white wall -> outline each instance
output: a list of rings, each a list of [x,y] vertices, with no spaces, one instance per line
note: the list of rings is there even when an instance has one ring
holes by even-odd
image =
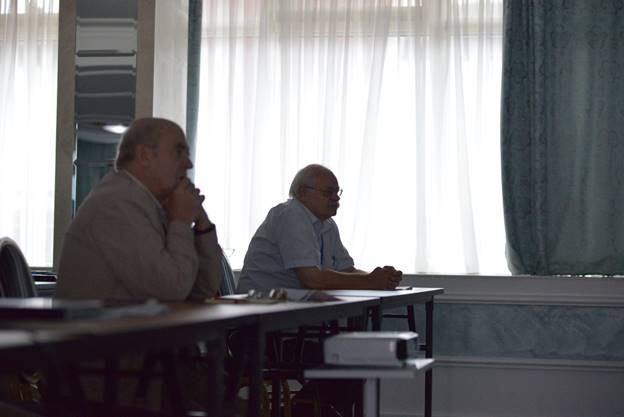
[[[612,417],[624,416],[624,363],[600,362],[561,361],[472,358],[439,358],[434,370],[433,415],[437,417]],[[398,381],[385,381],[382,385],[382,415],[386,417],[423,416],[422,398],[424,377],[412,384]]]

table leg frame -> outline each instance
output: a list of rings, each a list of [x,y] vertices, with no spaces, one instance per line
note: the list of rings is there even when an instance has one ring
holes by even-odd
[[[433,299],[426,303],[426,343],[425,358],[433,358],[433,312],[434,304]],[[425,372],[425,400],[424,417],[431,417],[432,413],[432,370],[430,369]]]

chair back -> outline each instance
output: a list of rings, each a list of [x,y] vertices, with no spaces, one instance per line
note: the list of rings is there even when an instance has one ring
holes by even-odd
[[[221,296],[235,294],[236,288],[236,282],[234,274],[228,260],[222,250],[220,254],[221,276],[221,281],[220,285],[219,292]]]
[[[7,237],[0,239],[0,296],[7,297],[19,297],[23,298],[36,296],[36,290],[30,269],[23,255],[15,241]]]

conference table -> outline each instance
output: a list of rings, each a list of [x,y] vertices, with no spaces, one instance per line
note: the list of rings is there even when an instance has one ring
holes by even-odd
[[[207,410],[207,415],[216,416],[223,415],[222,380],[226,333],[232,329],[244,329],[249,338],[246,344],[250,368],[250,381],[248,407],[248,416],[259,416],[265,336],[268,332],[295,328],[302,325],[315,325],[344,318],[365,316],[368,310],[378,303],[378,298],[343,296],[339,301],[317,302],[283,302],[272,304],[234,303],[168,303],[169,311],[155,315],[98,319],[50,320],[0,320],[0,340],[5,340],[0,346],[0,369],[20,370],[26,364],[30,367],[41,367],[49,379],[54,400],[48,405],[47,413],[51,415],[63,415],[63,402],[54,398],[61,398],[60,388],[64,379],[71,393],[80,396],[80,389],[70,376],[69,383],[64,372],[67,364],[96,359],[104,359],[110,363],[122,355],[183,347],[201,341],[211,343],[213,369],[211,382],[207,394],[210,399],[211,409]],[[115,387],[114,378],[108,378],[104,397],[114,400],[114,394],[109,394]],[[184,411],[177,409],[176,416]]]
[[[44,371],[52,389],[52,400],[47,406],[46,413],[55,416],[64,415],[61,387],[65,385],[71,394],[80,398],[84,396],[74,378],[67,374],[68,365],[84,361],[104,359],[112,371],[105,376],[104,398],[111,408],[115,402],[115,367],[117,358],[127,354],[166,351],[187,346],[202,341],[210,347],[211,378],[207,392],[211,408],[205,414],[213,416],[223,416],[223,364],[226,347],[226,334],[233,329],[244,331],[247,360],[249,364],[249,385],[248,416],[260,416],[262,377],[266,335],[272,332],[352,318],[365,322],[371,315],[374,330],[380,330],[384,310],[421,303],[426,304],[426,337],[424,347],[426,357],[433,357],[433,298],[444,291],[440,288],[410,288],[393,291],[366,291],[346,290],[324,291],[338,299],[334,301],[312,302],[287,301],[270,304],[257,304],[252,300],[218,300],[207,303],[198,302],[168,303],[165,312],[149,315],[60,320],[0,319],[0,370],[20,370],[26,363],[29,368],[38,368]],[[163,365],[165,377],[171,379],[173,403],[177,404],[176,415],[187,413],[183,408],[172,363]],[[427,370],[425,398],[425,415],[431,416],[431,373]],[[79,399],[77,406],[83,406]]]
[[[412,287],[399,287],[393,290],[322,290],[322,294],[344,299],[370,299],[364,322],[371,318],[371,329],[376,332],[381,330],[384,316],[388,317],[403,317],[408,319],[408,326],[411,331],[415,331],[414,304],[425,304],[425,334],[424,343],[420,343],[420,349],[424,352],[427,359],[433,358],[433,321],[434,297],[444,292],[444,288]],[[431,367],[425,370],[424,417],[432,417],[432,384],[433,375]],[[404,306],[408,311],[407,315],[384,314],[384,311],[396,309]],[[233,300],[240,300],[245,296],[239,294],[228,297]],[[274,410],[273,417],[280,415]],[[279,386],[274,386],[273,389],[279,390]]]
[[[415,331],[415,324],[413,306],[419,304],[425,304],[425,341],[420,347],[425,353],[425,358],[433,358],[433,319],[434,297],[444,292],[444,288],[404,287],[399,287],[395,290],[329,290],[324,292],[337,297],[361,297],[366,298],[373,297],[379,300],[377,304],[369,309],[368,315],[371,319],[371,326],[373,331],[382,330],[383,310],[390,310],[405,306],[408,312],[404,317],[408,319],[408,326],[411,331]],[[425,388],[424,417],[432,417],[432,369],[428,368],[425,373]],[[390,315],[390,317],[397,317],[397,315]]]

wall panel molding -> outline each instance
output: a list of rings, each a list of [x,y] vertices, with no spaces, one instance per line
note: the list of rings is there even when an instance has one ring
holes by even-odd
[[[569,277],[547,276],[497,276],[475,275],[418,275],[410,274],[404,276],[403,285],[407,285],[423,287],[441,287],[445,289],[445,294],[436,297],[436,302],[458,303],[561,305],[624,307],[624,277]]]

